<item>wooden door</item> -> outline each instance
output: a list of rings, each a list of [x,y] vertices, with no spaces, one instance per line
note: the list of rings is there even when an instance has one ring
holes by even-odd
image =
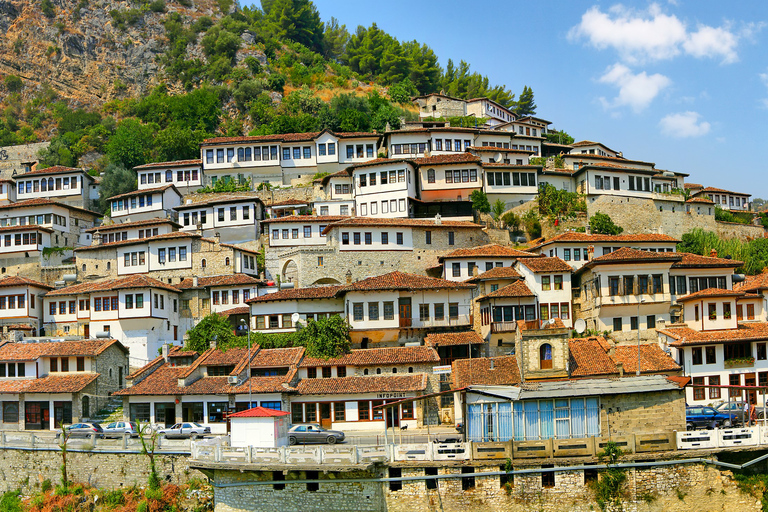
[[[90,339],[90,328],[89,324],[85,324],[84,327],[84,339]]]
[[[410,298],[400,298],[399,301],[399,323],[400,327],[409,327],[412,325],[412,321],[411,302]]]
[[[320,425],[324,428],[331,428],[332,424],[331,405],[330,403],[320,403]]]
[[[748,403],[752,405],[757,405],[757,391],[753,389],[748,389],[750,390],[746,390],[746,395]],[[746,373],[745,375],[745,379],[744,386],[756,386],[756,373]]]

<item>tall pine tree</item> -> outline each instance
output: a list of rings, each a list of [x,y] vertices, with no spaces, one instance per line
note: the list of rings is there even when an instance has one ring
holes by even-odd
[[[535,115],[537,106],[534,101],[534,95],[532,89],[526,85],[523,90],[516,103],[514,111],[518,118],[531,115]]]

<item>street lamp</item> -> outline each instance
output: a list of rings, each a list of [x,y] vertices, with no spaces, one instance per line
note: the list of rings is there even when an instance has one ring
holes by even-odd
[[[249,409],[252,408],[252,394],[251,371],[251,342],[250,337],[249,326],[245,319],[240,319],[241,325],[242,323],[246,330],[247,339],[248,343],[248,353],[247,376],[248,382],[249,404]]]
[[[646,298],[641,298],[638,302],[637,325],[637,365],[636,376],[640,377],[640,305],[646,302]]]

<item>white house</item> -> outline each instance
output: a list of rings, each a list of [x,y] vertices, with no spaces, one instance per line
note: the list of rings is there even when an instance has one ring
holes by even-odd
[[[411,201],[417,197],[417,175],[415,165],[408,161],[388,159],[379,159],[356,165],[352,171],[356,215],[363,217],[408,218],[412,209]]]
[[[751,194],[742,193],[711,187],[706,187],[691,194],[695,198],[707,198],[723,209],[730,210],[745,211],[751,209],[751,204],[749,200]]]
[[[9,276],[0,279],[0,327],[5,326],[9,331],[22,327],[26,329],[31,336],[37,336],[43,324],[43,295],[54,288],[43,283],[19,276]]]
[[[496,267],[511,267],[520,258],[539,257],[536,254],[497,244],[487,244],[480,246],[456,249],[440,257],[439,260],[443,267],[442,274],[443,279],[462,282],[467,280],[478,274],[488,271]]]
[[[324,232],[329,223],[349,218],[345,216],[328,215],[322,216],[300,216],[295,215],[263,220],[264,233],[269,235],[269,246],[273,248],[281,248],[315,246],[327,246],[327,236]]]
[[[141,165],[134,168],[137,173],[139,190],[151,189],[163,185],[174,184],[179,191],[186,193],[194,192],[202,186],[202,163],[200,159],[192,159],[190,160],[184,160],[164,162],[158,162]]]
[[[108,199],[111,206],[111,218],[118,222],[125,220],[129,222],[154,219],[160,217],[172,217],[173,209],[181,204],[182,195],[173,183],[154,188],[146,188],[112,197]]]
[[[163,218],[157,218],[141,221],[125,222],[109,224],[104,224],[91,228],[85,231],[96,238],[100,238],[102,244],[110,243],[118,241],[137,240],[159,235],[164,235],[178,230],[181,226],[177,223],[169,219]]]
[[[299,314],[298,322],[306,324],[307,320],[330,316],[344,313],[343,286],[320,286],[308,288],[287,289],[251,298],[246,302],[250,305],[251,323],[251,329],[257,331],[268,333],[296,331],[297,326],[293,314]]]
[[[31,171],[14,175],[16,186],[15,200],[21,201],[27,199],[43,198],[48,199],[54,199],[63,203],[90,210],[91,204],[89,189],[94,180],[85,169],[71,168],[60,166],[55,166],[44,169]]]
[[[560,319],[565,327],[572,327],[571,286],[571,278],[572,270],[570,266],[561,259],[556,257],[540,257],[538,258],[523,258],[518,260],[514,267],[517,272],[521,275],[526,285],[536,297],[539,321],[544,321]]]
[[[200,230],[204,236],[212,236],[218,233],[223,241],[233,243],[251,241],[258,238],[259,230],[259,221],[263,218],[264,206],[260,199],[254,196],[238,195],[228,195],[222,196],[216,195],[208,199],[196,202],[188,200],[183,204],[175,207],[178,214],[182,232],[195,232]]]

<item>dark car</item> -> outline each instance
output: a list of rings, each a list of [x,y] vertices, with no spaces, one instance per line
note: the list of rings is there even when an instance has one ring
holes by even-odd
[[[103,438],[103,429],[98,423],[76,423],[64,428],[70,438],[83,438],[91,436],[93,434],[98,438]],[[60,430],[56,435],[57,440],[61,437],[62,433]]]
[[[730,402],[724,402],[716,407],[717,411],[729,417],[730,422],[729,426],[742,425],[745,423],[745,418],[748,418],[749,413],[744,411],[744,402],[738,401],[732,401]]]
[[[342,431],[328,430],[316,424],[302,424],[292,426],[289,430],[288,434],[289,440],[289,444],[294,445],[298,443],[322,443],[333,444],[344,441],[345,435]]]
[[[189,438],[196,439],[211,434],[211,430],[209,426],[204,426],[194,422],[185,422],[176,424],[171,427],[162,429],[158,431],[158,434],[167,438],[177,438],[182,439]]]
[[[721,426],[727,428],[731,426],[731,421],[728,415],[720,413],[712,407],[702,406],[691,406],[686,408],[686,424],[687,430],[693,430],[701,428],[709,429]]]

